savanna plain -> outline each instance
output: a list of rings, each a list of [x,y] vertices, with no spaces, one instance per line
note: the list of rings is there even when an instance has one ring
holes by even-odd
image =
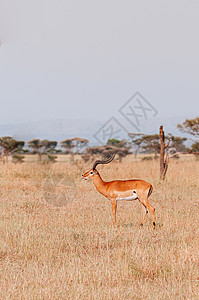
[[[147,181],[153,185],[154,190],[148,201],[156,208],[156,230],[152,229],[151,213],[148,214],[143,227],[139,229],[142,212],[138,201],[122,201],[118,202],[117,219],[117,227],[113,229],[111,206],[110,202],[97,192],[92,182],[81,181],[81,174],[89,170],[93,162],[84,163],[80,159],[74,163],[69,161],[50,164],[43,164],[28,162],[16,165],[10,162],[0,167],[0,299],[199,299],[199,220],[198,216],[199,208],[199,162],[193,158],[186,160],[182,158],[170,161],[167,175],[164,182],[159,181],[159,161],[149,161],[135,160],[132,155],[120,162],[114,161],[108,165],[98,165],[98,170],[104,180],[139,178]]]

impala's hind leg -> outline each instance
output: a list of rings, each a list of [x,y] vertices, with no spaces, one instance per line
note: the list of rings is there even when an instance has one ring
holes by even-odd
[[[142,219],[139,226],[140,227],[144,226],[143,225],[143,223],[145,219],[148,212],[147,208],[143,203],[139,201],[143,212]]]
[[[146,195],[146,193],[144,193],[141,195],[140,195],[139,199],[140,201],[146,208],[147,209],[151,212],[152,216],[152,225],[154,229],[155,227],[155,209],[148,201],[148,191]]]

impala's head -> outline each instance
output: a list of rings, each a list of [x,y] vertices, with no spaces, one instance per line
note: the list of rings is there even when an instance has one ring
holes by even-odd
[[[106,160],[103,161],[101,160],[94,161],[96,162],[94,163],[92,168],[88,171],[85,174],[81,175],[82,179],[86,180],[88,179],[93,180],[93,178],[99,174],[97,170],[96,169],[97,165],[102,164],[107,164],[109,163],[114,159],[115,155],[114,153],[111,157]]]

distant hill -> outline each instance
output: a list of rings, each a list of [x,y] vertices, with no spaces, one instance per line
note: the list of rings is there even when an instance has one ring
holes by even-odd
[[[64,139],[69,138],[76,136],[82,137],[87,139],[92,140],[93,138],[92,134],[93,130],[97,130],[101,124],[101,123],[97,121],[81,120],[65,120],[59,119],[61,120],[48,120],[31,122],[20,124],[16,124],[0,125],[0,136],[6,136],[4,135],[13,136],[15,139],[28,141],[34,138],[47,139],[60,141]]]
[[[20,124],[16,124],[0,125],[0,136],[13,136],[15,139],[27,141],[35,138],[55,140],[60,141],[64,139],[73,137],[78,136],[78,137],[87,138],[91,144],[97,144],[94,134],[107,122],[99,122],[101,121],[79,119],[77,120],[59,119],[57,120],[48,120],[31,122]],[[177,128],[177,123],[183,123],[186,117],[180,117],[158,118],[149,119],[142,122],[139,128],[141,133],[150,134],[158,133],[160,125],[163,125],[166,134],[171,133],[177,136],[182,136],[191,137],[180,132]],[[125,129],[129,132],[136,132],[132,125],[125,120],[120,119],[119,121]],[[122,138],[127,138],[127,133],[124,132]]]

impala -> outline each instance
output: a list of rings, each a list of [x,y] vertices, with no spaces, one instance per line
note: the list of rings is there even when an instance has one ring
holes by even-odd
[[[107,182],[104,182],[96,168],[100,164],[108,164],[114,159],[115,155],[112,155],[109,159],[105,160],[96,160],[92,167],[89,171],[82,175],[82,179],[87,180],[87,179],[92,180],[97,190],[103,195],[111,201],[113,218],[113,224],[115,228],[116,220],[117,200],[125,200],[129,201],[133,200],[137,200],[140,202],[143,212],[142,219],[140,223],[140,227],[142,226],[149,209],[152,215],[152,225],[155,229],[155,210],[152,206],[148,201],[148,197],[152,194],[153,189],[152,185],[147,182],[143,180],[134,179],[128,180],[115,180]]]

